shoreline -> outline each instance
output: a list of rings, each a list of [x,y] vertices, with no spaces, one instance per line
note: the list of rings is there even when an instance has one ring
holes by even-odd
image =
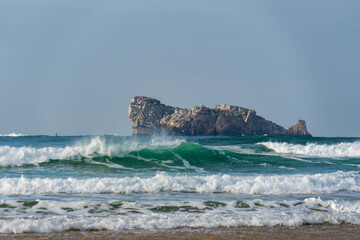
[[[312,225],[304,225],[292,227],[284,226],[260,227],[235,227],[227,228],[223,227],[219,228],[188,228],[149,230],[140,230],[108,231],[104,230],[96,231],[80,231],[72,230],[63,232],[41,233],[22,233],[16,234],[12,233],[4,234],[0,234],[0,239],[74,239],[80,239],[84,240],[97,239],[111,240],[116,239],[198,239],[276,239],[284,240],[289,239],[359,239],[359,225],[351,224],[316,224]]]

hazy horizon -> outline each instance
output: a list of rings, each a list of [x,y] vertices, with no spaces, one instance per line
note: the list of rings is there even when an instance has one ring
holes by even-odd
[[[131,128],[127,113],[131,97],[140,95],[156,98],[166,105],[190,108],[202,104],[211,108],[218,104],[231,104],[253,109],[261,116],[286,128],[297,123],[298,119],[306,120],[309,132],[314,136],[331,136],[360,137],[360,116],[357,93],[360,88],[360,30],[360,1],[348,1],[286,1],[167,1],[163,0],[147,1],[47,1],[3,0],[0,5],[0,134],[18,133],[36,135],[54,135],[57,130],[62,135],[117,134],[123,136],[131,135]]]

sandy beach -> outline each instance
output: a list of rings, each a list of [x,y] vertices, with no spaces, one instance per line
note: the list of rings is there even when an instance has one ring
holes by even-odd
[[[360,239],[360,229],[358,225],[346,224],[334,225],[308,225],[293,227],[276,226],[274,227],[242,227],[236,228],[190,229],[188,228],[182,229],[151,231],[143,231],[139,230],[127,231],[72,231],[48,233],[32,233],[10,234],[0,234],[0,239],[54,239],[80,239],[84,240],[97,239],[109,240],[118,239],[279,239],[283,240],[290,239]]]

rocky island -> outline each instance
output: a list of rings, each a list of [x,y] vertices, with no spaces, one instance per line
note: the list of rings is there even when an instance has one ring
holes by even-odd
[[[213,108],[209,108],[202,105],[200,107],[196,106],[191,109],[181,108],[164,105],[157,99],[141,96],[136,96],[131,99],[129,110],[129,116],[133,132],[133,135],[141,135],[162,134],[190,136],[244,136],[267,135],[273,136],[286,135],[311,136],[306,128],[306,124],[304,120],[299,120],[297,124],[292,126],[288,130],[280,126],[257,115],[254,110],[236,106],[221,104],[217,105]]]

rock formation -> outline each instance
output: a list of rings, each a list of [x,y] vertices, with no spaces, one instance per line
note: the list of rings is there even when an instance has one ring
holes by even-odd
[[[132,97],[129,109],[129,116],[134,135],[145,135],[166,133],[170,135],[201,136],[217,135],[222,136],[240,136],[263,135],[302,135],[310,136],[306,129],[306,122],[300,119],[298,124],[291,127],[287,130],[280,126],[257,115],[255,111],[241,107],[223,104],[217,105],[212,109],[202,105],[199,107],[195,106],[192,110],[188,109],[168,106],[162,104],[159,100],[152,98],[140,96]]]
[[[309,132],[307,130],[306,126],[306,122],[303,120],[298,120],[298,122],[297,124],[292,126],[288,128],[288,134],[291,135],[310,136],[311,136]]]

